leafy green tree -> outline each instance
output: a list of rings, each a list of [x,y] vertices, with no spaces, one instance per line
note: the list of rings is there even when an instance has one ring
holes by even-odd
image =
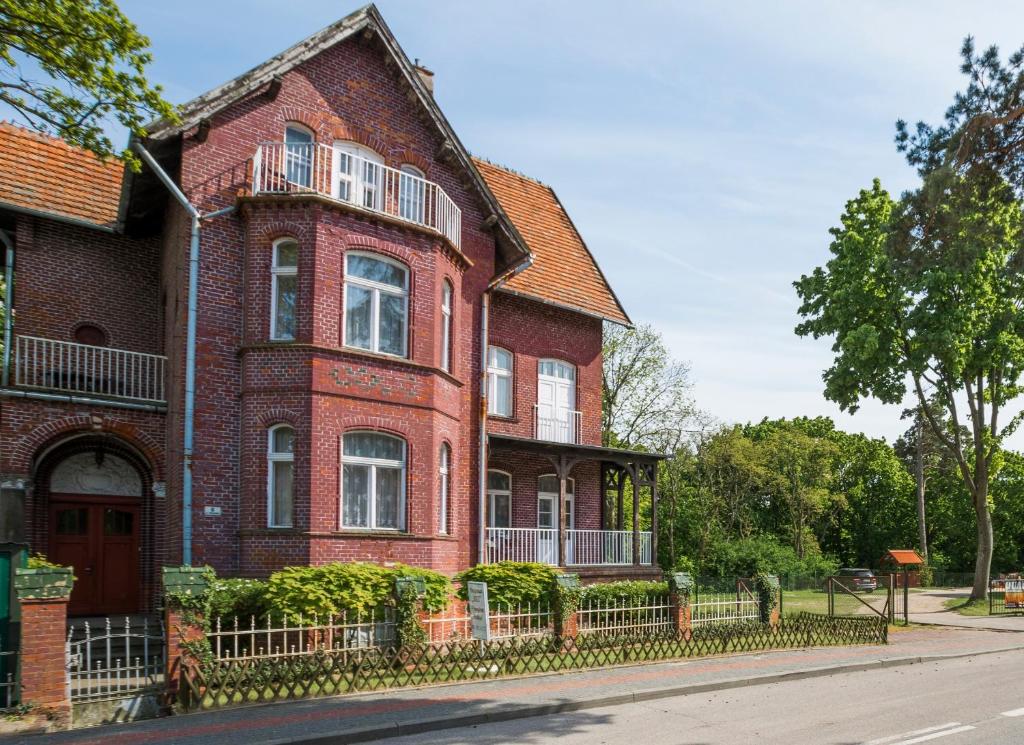
[[[150,62],[149,41],[121,12],[113,0],[0,0],[0,101],[8,106],[24,124],[38,131],[53,134],[106,158],[114,153],[113,145],[104,131],[105,119],[110,115],[135,135],[144,135],[144,121],[155,116],[176,121],[175,109],[161,97],[161,87],[148,84],[144,70]],[[131,164],[138,163],[129,151],[121,154]]]
[[[672,453],[684,443],[688,430],[700,424],[699,414],[693,401],[689,367],[684,363],[673,359],[659,332],[649,325],[629,329],[613,324],[605,324],[603,354],[603,389],[602,422],[604,445]]]
[[[986,597],[992,554],[992,528],[988,487],[1001,441],[1017,427],[1019,417],[1003,425],[999,418],[1007,402],[1016,397],[1024,353],[1020,332],[1024,323],[1024,290],[1018,268],[1022,230],[1021,210],[1005,181],[973,181],[956,176],[929,182],[918,192],[896,204],[877,182],[848,203],[839,228],[832,229],[831,260],[794,284],[802,300],[799,312],[806,319],[795,329],[800,336],[834,336],[835,363],[824,373],[825,396],[854,412],[863,398],[873,397],[890,404],[902,403],[910,387],[934,434],[954,459],[973,502],[978,530],[973,597]],[[932,401],[940,401],[952,426],[945,428]],[[961,433],[963,403],[971,439],[965,443]],[[930,213],[928,204],[939,205]]]

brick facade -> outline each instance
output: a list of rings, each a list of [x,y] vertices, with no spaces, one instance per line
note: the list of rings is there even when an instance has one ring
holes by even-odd
[[[475,563],[478,538],[481,326],[484,291],[500,267],[491,209],[458,160],[437,155],[449,147],[377,36],[362,34],[349,37],[284,73],[273,97],[257,91],[212,114],[208,127],[186,131],[181,140],[180,185],[202,214],[234,204],[234,213],[203,221],[198,306],[193,504],[193,564],[210,564],[224,575],[262,576],[282,566],[340,560],[401,561],[452,573]],[[129,238],[36,218],[19,218],[17,225],[16,333],[71,341],[76,322],[96,323],[108,333],[111,346],[167,356],[167,410],[113,409],[97,405],[4,398],[0,404],[0,472],[36,480],[28,494],[46,494],[41,456],[65,437],[84,432],[121,439],[137,453],[147,484],[167,483],[149,514],[161,525],[143,550],[171,565],[180,561],[183,406],[188,265],[188,218],[172,199],[168,201],[158,233],[149,238]],[[316,197],[250,197],[253,156],[259,143],[281,141],[288,123],[302,123],[321,144],[345,139],[374,149],[391,168],[411,163],[444,189],[462,211],[461,249],[457,250],[433,232],[389,221]],[[492,432],[531,437],[539,360],[554,357],[576,367],[576,408],[583,412],[581,443],[600,445],[602,320],[592,315],[499,291],[492,294],[489,341],[515,354],[515,415],[488,421]],[[354,430],[374,430],[396,435],[406,442],[405,531],[392,532],[340,529],[341,437]],[[407,358],[398,359],[343,346],[345,257],[356,250],[399,261],[409,271]],[[267,528],[268,428],[286,423],[295,429],[293,527]],[[298,243],[297,333],[293,342],[270,340],[271,271],[274,241],[285,236]],[[537,477],[553,470],[545,459],[523,454],[491,463],[513,474],[514,526],[536,527]],[[575,466],[576,528],[601,528],[599,466],[595,460]],[[439,452],[444,443],[451,449],[448,532],[439,533]],[[450,371],[441,370],[441,292],[446,282],[453,288]],[[45,519],[41,508],[30,513],[35,547],[45,551]]]

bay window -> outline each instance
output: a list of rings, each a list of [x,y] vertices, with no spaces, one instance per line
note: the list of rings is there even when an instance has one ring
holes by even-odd
[[[293,527],[294,493],[294,429],[286,425],[278,425],[268,430],[268,450],[267,454],[268,472],[267,500],[268,508],[268,527]]]
[[[352,432],[343,435],[341,456],[342,468],[341,507],[342,527],[385,530],[405,530],[405,491],[406,447],[404,440],[393,436],[372,432]]]
[[[298,268],[297,264],[298,244],[292,238],[281,238],[273,244],[271,303],[271,326],[270,335],[272,340],[295,340],[297,322],[296,313],[296,303],[298,283]]]
[[[397,356],[406,357],[408,309],[408,269],[396,262],[382,257],[358,253],[349,253],[346,257],[344,342],[346,346]]]

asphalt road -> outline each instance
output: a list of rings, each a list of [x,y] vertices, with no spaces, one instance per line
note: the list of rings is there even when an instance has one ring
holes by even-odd
[[[584,745],[628,743],[638,745],[739,745],[743,743],[829,744],[908,745],[927,742],[942,745],[982,745],[1024,743],[1024,651],[1013,652],[867,672],[859,672],[638,703],[430,733],[429,742],[441,745],[502,743]],[[424,734],[378,741],[390,745],[422,745]]]

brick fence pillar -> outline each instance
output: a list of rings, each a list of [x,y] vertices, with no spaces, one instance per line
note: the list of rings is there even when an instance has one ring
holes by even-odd
[[[71,706],[67,666],[67,607],[74,580],[71,568],[16,569],[15,580],[16,595],[20,605],[22,630],[20,652],[20,699],[22,703],[34,705],[52,715],[57,726],[70,726]]]
[[[182,696],[183,657],[190,645],[202,640],[205,634],[201,612],[186,602],[188,598],[198,599],[205,593],[210,576],[210,570],[205,567],[164,567],[162,572],[164,607],[164,625],[166,637],[165,660],[165,702],[169,707]]]
[[[559,640],[574,639],[578,634],[578,599],[580,592],[580,585],[579,576],[575,574],[561,574],[556,576],[554,588],[554,633]],[[573,597],[577,598],[575,602],[569,600]]]
[[[694,584],[692,576],[687,573],[674,573],[669,575],[668,580],[670,595],[670,603],[672,619],[676,633],[685,638],[689,638],[692,626],[692,620],[690,600]]]
[[[773,628],[779,626],[780,612],[781,586],[778,577],[773,575],[758,575],[755,580],[759,609],[760,622]]]

